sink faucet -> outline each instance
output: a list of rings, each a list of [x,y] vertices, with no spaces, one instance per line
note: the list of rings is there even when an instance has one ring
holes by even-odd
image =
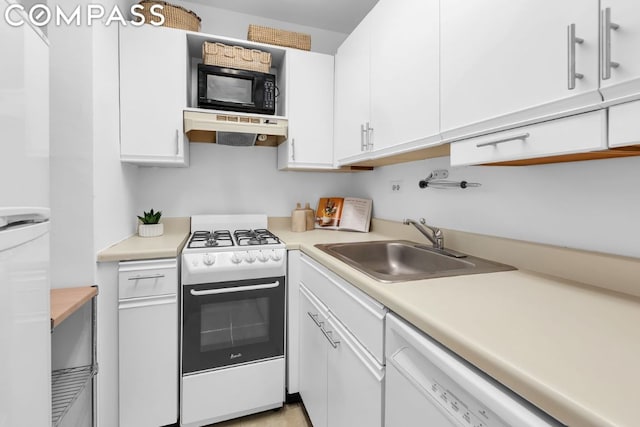
[[[416,227],[432,244],[434,248],[439,249],[444,249],[444,237],[442,232],[439,228],[433,227],[427,224],[425,218],[420,218],[420,224],[411,219],[404,219],[403,223],[406,225],[412,225]]]

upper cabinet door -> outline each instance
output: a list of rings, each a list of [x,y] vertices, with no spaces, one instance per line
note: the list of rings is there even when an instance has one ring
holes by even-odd
[[[640,2],[636,0],[601,0],[602,57],[601,84],[601,91],[605,101],[623,101],[640,98],[640,37]]]
[[[370,77],[371,81],[371,121],[373,129],[371,136],[373,152],[415,141],[422,142],[439,141],[440,110],[439,83],[439,0],[380,0],[371,13],[371,18],[375,31],[371,31]]]
[[[348,37],[339,48],[335,57],[335,66],[334,153],[337,160],[356,155],[368,150],[366,146],[366,126],[370,121],[370,80],[369,71],[370,33],[370,13],[364,19]]]
[[[187,56],[186,33],[176,29],[144,25],[140,27],[126,26],[120,27],[120,95],[121,161],[144,165],[171,166],[186,166],[188,162],[187,144],[183,128],[183,111],[187,104]]]
[[[278,163],[279,169],[333,169],[333,112],[334,90],[334,57],[329,55],[292,49],[287,51],[286,56],[288,109],[289,129],[287,142],[278,146],[279,154]]]
[[[560,2],[549,0],[489,0],[478,2],[463,0],[441,0],[441,112],[443,137],[447,139],[480,134],[597,108],[600,98],[598,90],[599,72],[598,68],[599,38],[598,0],[569,0]],[[575,37],[569,37],[572,25],[575,30]]]

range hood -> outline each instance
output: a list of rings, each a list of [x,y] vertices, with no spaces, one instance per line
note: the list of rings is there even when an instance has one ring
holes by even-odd
[[[288,126],[288,120],[279,117],[254,115],[231,112],[223,112],[215,111],[209,112],[184,110],[184,130],[191,142],[215,143],[221,139],[217,132],[224,133],[228,139],[229,133],[248,134],[256,135],[254,139],[256,146],[276,146],[287,140]]]

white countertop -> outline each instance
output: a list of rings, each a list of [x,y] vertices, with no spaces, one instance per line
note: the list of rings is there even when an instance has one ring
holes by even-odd
[[[407,237],[376,232],[358,233],[317,230],[301,233],[292,233],[285,223],[272,222],[269,229],[285,241],[289,249],[299,249],[382,303],[396,313],[517,393],[568,425],[581,427],[638,426],[636,411],[640,381],[640,298],[524,270],[386,284],[374,280],[314,247],[318,243],[382,240]],[[640,273],[639,266],[631,260],[630,270]]]

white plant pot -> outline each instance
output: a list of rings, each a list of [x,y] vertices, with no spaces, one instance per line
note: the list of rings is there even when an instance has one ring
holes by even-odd
[[[139,224],[138,229],[138,235],[141,237],[155,237],[163,235],[164,230],[162,222],[157,224]]]

